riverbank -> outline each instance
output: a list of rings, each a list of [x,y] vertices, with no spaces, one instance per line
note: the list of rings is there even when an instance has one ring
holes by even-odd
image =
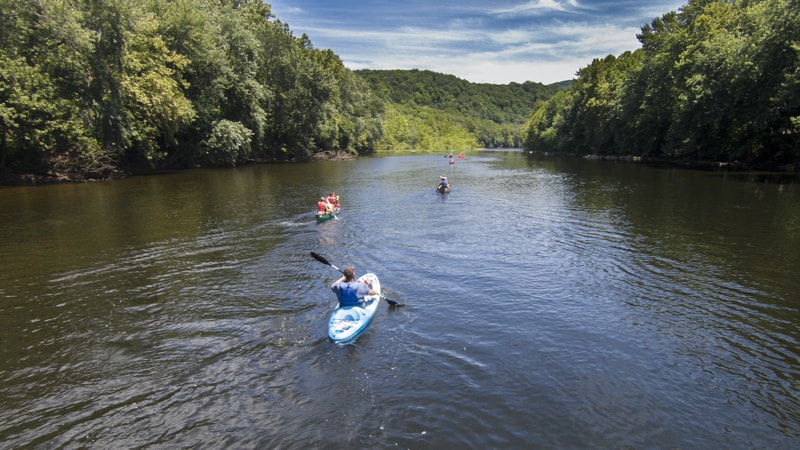
[[[108,176],[96,177],[73,176],[65,174],[52,173],[44,174],[17,174],[6,172],[0,170],[0,186],[27,186],[48,185],[66,183],[80,183],[98,181],[105,181],[125,178],[130,176],[163,173],[165,169],[156,169],[146,170],[141,168],[134,171],[118,171],[110,172]],[[358,157],[357,155],[341,151],[323,151],[310,156],[308,160],[302,161],[285,161],[281,162],[273,161],[258,161],[254,160],[247,163],[247,165],[268,164],[298,163],[312,161],[323,161],[352,160]],[[196,165],[188,167],[167,170],[170,171],[177,171],[200,167]]]
[[[748,165],[737,161],[733,162],[657,158],[628,155],[623,156],[615,155],[579,154],[563,154],[547,152],[538,152],[527,150],[526,153],[530,155],[557,156],[562,157],[581,158],[591,160],[636,163],[641,163],[658,166],[670,166],[698,170],[718,170],[734,172],[755,172],[800,175],[800,163],[769,166],[758,166]]]
[[[532,155],[555,156],[605,161],[613,161],[677,167],[698,170],[715,170],[741,173],[746,172],[773,173],[777,175],[800,175],[800,165],[794,164],[765,168],[761,167],[752,167],[736,162],[703,161],[695,160],[668,160],[661,158],[653,158],[634,156],[559,154],[547,152],[538,152],[522,150],[526,154]],[[77,177],[64,174],[16,174],[0,171],[0,186],[29,186],[102,181],[125,178],[130,176],[163,173],[164,169],[151,169],[126,172],[114,171],[103,177]],[[269,164],[290,164],[314,161],[341,161],[357,159],[359,155],[346,152],[329,150],[312,154],[306,161],[268,161],[252,160],[246,165]],[[392,150],[388,151],[377,151],[376,154],[413,154],[424,153],[437,154],[441,152],[433,151],[404,150],[400,151]],[[167,171],[178,171],[201,166],[191,166]],[[478,152],[488,149],[473,149]]]

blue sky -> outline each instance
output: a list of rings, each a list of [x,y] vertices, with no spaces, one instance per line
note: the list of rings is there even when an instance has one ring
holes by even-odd
[[[506,84],[512,82],[537,81],[546,84],[574,78],[576,71],[596,59],[641,47],[635,36],[642,26],[670,11],[677,11],[688,0],[400,0],[265,0],[272,5],[273,14],[289,26],[295,36],[307,35],[316,48],[333,50],[349,69],[425,69],[456,76],[473,82]]]

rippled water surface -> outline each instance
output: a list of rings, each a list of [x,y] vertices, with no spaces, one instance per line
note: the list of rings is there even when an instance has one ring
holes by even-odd
[[[103,183],[0,189],[0,443],[3,447],[200,448],[797,448],[800,444],[800,188],[793,180],[572,159],[534,159],[519,152],[475,152],[452,167],[439,155],[408,155],[294,165],[268,165],[226,170],[198,170]],[[327,285],[340,274],[308,256],[313,250],[340,267],[355,264],[357,273],[376,272],[387,297],[408,306],[392,308],[384,302],[367,331],[349,346],[329,343],[325,328],[335,300]],[[312,215],[315,200],[333,189],[341,196],[343,211],[339,219],[317,224]],[[451,194],[437,195],[433,186],[442,172],[455,184]]]

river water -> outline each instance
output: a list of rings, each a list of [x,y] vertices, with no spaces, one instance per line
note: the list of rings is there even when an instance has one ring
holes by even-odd
[[[620,163],[529,156],[517,151],[474,151],[451,167],[441,155],[420,154],[218,170],[198,170],[98,183],[0,189],[0,444],[5,448],[615,448],[798,448],[800,442],[800,184],[760,175],[697,171]],[[376,272],[387,297],[407,306],[381,305],[371,326],[351,345],[335,345],[327,340],[326,324],[336,301],[328,286],[340,273],[308,256],[314,250],[341,268],[353,263],[357,273]],[[341,197],[342,215],[318,225],[312,216],[315,200],[334,189]],[[449,195],[436,194],[433,186],[444,172],[455,186]]]

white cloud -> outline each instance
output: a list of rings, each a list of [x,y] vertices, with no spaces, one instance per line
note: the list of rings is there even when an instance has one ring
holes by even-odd
[[[549,13],[554,11],[559,12],[566,12],[575,11],[581,8],[576,0],[559,1],[557,0],[536,0],[505,8],[492,9],[489,13],[495,15],[537,15]]]
[[[554,82],[573,78],[577,71],[595,59],[640,48],[636,35],[650,17],[657,17],[669,11],[669,6],[638,5],[625,7],[619,2],[609,14],[610,4],[580,2],[576,0],[541,0],[521,1],[504,8],[498,7],[490,12],[468,8],[469,14],[464,13],[465,9],[446,4],[447,0],[438,0],[443,2],[433,15],[434,22],[415,20],[414,1],[409,5],[408,18],[402,26],[370,17],[358,17],[359,13],[309,16],[310,9],[303,12],[303,27],[288,21],[295,34],[306,33],[318,48],[331,48],[350,69],[425,69],[454,75],[476,82],[506,83],[528,81]],[[433,13],[426,5],[425,14]],[[662,0],[668,2],[681,0]]]
[[[345,64],[353,70],[364,69],[382,70],[401,69],[409,69],[430,70],[441,73],[448,74],[477,83],[507,84],[513,82],[537,81],[546,84],[562,81],[574,78],[577,70],[589,64],[593,58],[573,58],[548,61],[534,60],[526,61],[502,59],[487,57],[480,59],[465,57],[448,58],[444,59],[434,56],[424,56],[411,59],[398,59],[391,57],[372,59],[368,63],[352,62],[345,60]]]
[[[392,31],[344,31],[340,29],[309,29],[307,34],[362,44],[338,53],[348,67],[352,69],[368,68],[377,69],[426,69],[454,75],[476,82],[506,83],[528,81],[554,82],[573,78],[575,73],[594,59],[639,48],[635,35],[639,28],[621,28],[611,24],[589,24],[578,22],[554,22],[547,26],[534,29],[511,29],[498,32],[470,28],[435,30],[407,27]]]

